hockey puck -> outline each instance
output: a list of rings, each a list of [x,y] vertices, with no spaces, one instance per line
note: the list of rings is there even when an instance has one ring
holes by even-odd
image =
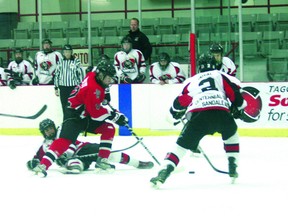
[[[195,171],[189,171],[189,174],[195,174]]]

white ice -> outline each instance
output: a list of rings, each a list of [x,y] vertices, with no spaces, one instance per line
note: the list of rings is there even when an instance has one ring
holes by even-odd
[[[57,171],[58,167],[54,164],[48,171],[48,175],[45,179],[35,175],[26,169],[26,162],[33,157],[42,140],[41,136],[0,136],[1,155],[0,160],[1,167],[0,190],[0,216],[20,216],[24,215],[31,216],[105,216],[146,216],[150,215],[171,216],[209,216],[213,215],[226,216],[258,216],[267,215],[284,216],[288,215],[288,193],[287,186],[288,180],[287,176],[288,160],[288,138],[261,138],[241,137],[240,149],[241,153],[239,164],[239,177],[234,185],[230,184],[230,179],[228,175],[215,172],[207,162],[203,156],[194,156],[189,154],[180,162],[178,171],[171,175],[160,190],[151,189],[149,180],[156,175],[160,167],[156,164],[153,170],[140,170],[123,165],[116,165],[117,170],[112,174],[96,174],[92,170],[79,175],[65,175]],[[216,168],[227,172],[227,162],[220,137],[214,136],[208,136],[201,142],[201,146]],[[144,137],[143,142],[161,163],[166,153],[174,144],[177,137],[173,136],[165,137]],[[136,158],[143,160],[153,160],[141,144],[125,152]],[[137,140],[133,137],[116,137],[112,149],[120,149],[134,143]],[[100,137],[88,136],[79,139],[97,142]],[[195,171],[195,174],[189,174],[188,171]]]

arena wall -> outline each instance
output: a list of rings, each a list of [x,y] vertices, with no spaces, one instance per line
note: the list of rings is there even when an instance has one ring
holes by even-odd
[[[181,91],[183,85],[167,85],[163,86],[151,84],[134,84],[132,85],[112,85],[111,92],[112,98],[111,105],[125,113],[129,117],[131,126],[138,135],[172,135],[179,134],[182,125],[173,126],[170,121],[169,109],[174,99]],[[46,118],[52,118],[58,126],[62,121],[62,112],[59,97],[54,96],[54,86],[18,86],[14,91],[7,87],[0,87],[0,99],[1,103],[0,110],[0,135],[20,135],[40,134],[37,129],[40,121]],[[252,95],[249,103],[253,103],[253,105],[258,106],[256,102],[260,98],[262,106],[260,117],[257,121],[250,123],[246,123],[237,119],[240,134],[250,136],[288,136],[287,130],[288,128],[288,110],[287,112],[288,100],[287,96],[288,88],[286,83],[274,83],[244,83],[243,87],[251,87],[259,90],[259,94]],[[38,112],[46,103],[48,108],[41,116],[34,120],[11,117],[1,116],[1,114],[10,114],[24,116],[31,116]],[[118,130],[120,135],[127,135],[131,134],[122,128]]]

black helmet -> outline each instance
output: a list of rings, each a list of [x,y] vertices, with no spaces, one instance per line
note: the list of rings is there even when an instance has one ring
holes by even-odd
[[[165,52],[163,52],[159,54],[159,64],[162,70],[165,70],[168,66],[171,60],[169,54]],[[160,61],[166,61],[167,63],[166,65],[162,65],[161,66]]]
[[[14,53],[23,53],[23,50],[20,48],[15,48]]]
[[[106,76],[113,78],[116,76],[116,71],[114,66],[108,62],[103,62],[105,61],[98,63],[96,70],[96,79],[99,84],[104,88],[106,88],[110,86],[105,84],[104,85],[103,81]],[[101,74],[103,75],[100,75]]]
[[[131,43],[132,45],[132,41],[131,37],[128,36],[124,36],[121,41],[121,44],[126,43]]]
[[[214,70],[216,69],[216,61],[214,57],[214,56],[209,53],[205,53],[207,54],[203,54],[199,57],[198,62],[199,71],[202,72]]]
[[[98,62],[98,65],[104,63],[110,63],[110,57],[108,55],[104,54],[100,55],[100,56],[97,62]]]
[[[210,53],[219,53],[223,54],[223,48],[221,44],[215,43],[211,45],[209,49]]]
[[[65,46],[64,44],[63,50],[71,50],[72,51],[73,50],[71,45],[67,44]]]
[[[43,44],[47,43],[51,45],[52,43],[53,42],[49,39],[44,39],[43,41],[42,39],[42,44]]]
[[[45,139],[51,139],[51,140],[55,139],[56,135],[56,128],[55,124],[52,120],[47,118],[47,119],[42,120],[39,124],[39,129],[42,134],[43,135]],[[45,133],[45,130],[50,127],[53,127],[55,131],[55,134],[48,137],[47,136]]]

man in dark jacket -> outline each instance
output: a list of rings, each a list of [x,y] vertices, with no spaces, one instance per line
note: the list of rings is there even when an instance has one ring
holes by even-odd
[[[136,18],[132,18],[130,21],[130,30],[128,35],[132,40],[132,45],[133,49],[137,49],[139,50],[143,53],[145,60],[149,60],[150,57],[152,52],[152,47],[147,36],[144,33],[140,31],[139,26],[139,20]]]

